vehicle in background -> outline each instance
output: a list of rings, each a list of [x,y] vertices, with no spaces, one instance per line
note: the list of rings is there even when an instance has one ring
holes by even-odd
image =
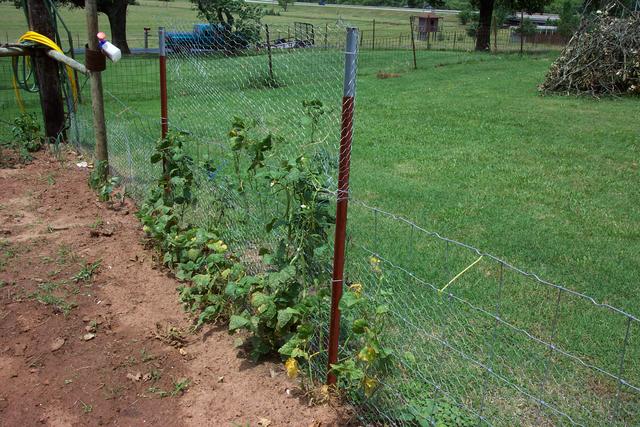
[[[213,51],[233,52],[247,48],[249,44],[248,40],[242,33],[236,32],[232,32],[228,27],[223,24],[216,24],[200,23],[194,25],[192,32],[166,32],[166,44],[167,48],[175,52],[190,52]]]

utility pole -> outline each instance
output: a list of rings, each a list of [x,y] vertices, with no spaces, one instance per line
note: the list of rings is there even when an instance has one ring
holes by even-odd
[[[107,138],[104,112],[103,91],[100,71],[90,70],[91,95],[94,127],[95,143],[95,154],[96,166],[105,169],[97,169],[104,174],[101,178],[106,179],[108,172],[108,161]],[[97,35],[98,31],[98,26],[97,7],[96,0],[85,0],[85,7],[87,24],[88,42],[88,48],[90,51],[99,52]]]
[[[49,143],[56,141],[63,141],[67,138],[64,131],[65,127],[64,107],[59,78],[59,66],[56,61],[47,56],[44,49],[35,48],[31,50],[39,90],[39,94],[45,129],[45,136]],[[54,29],[50,12],[44,1],[38,0],[27,0],[28,20],[30,29],[55,41]]]

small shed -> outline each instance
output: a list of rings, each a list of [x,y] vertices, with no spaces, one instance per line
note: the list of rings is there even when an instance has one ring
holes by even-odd
[[[437,33],[439,28],[439,23],[440,17],[432,13],[429,13],[416,16],[417,20],[417,36],[418,40],[427,40],[430,33]]]

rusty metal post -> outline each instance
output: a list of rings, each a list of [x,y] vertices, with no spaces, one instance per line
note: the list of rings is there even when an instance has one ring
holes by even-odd
[[[358,29],[349,27],[347,31],[345,58],[345,67],[343,97],[338,179],[336,218],[332,284],[332,293],[328,356],[328,369],[327,384],[335,384],[337,379],[331,370],[331,365],[338,363],[338,353],[340,329],[340,315],[339,304],[343,291],[346,236],[347,212],[349,193],[349,183],[350,161],[353,130],[354,105],[355,97],[357,62]]]
[[[166,46],[165,31],[164,27],[159,27],[159,45],[160,87],[161,117],[161,134],[162,138],[166,138],[168,131],[168,112],[167,89],[166,64]]]
[[[160,91],[161,113],[161,135],[162,139],[166,139],[168,132],[168,111],[167,88],[166,61],[166,43],[165,28],[160,26],[158,31],[159,39],[159,67]],[[162,166],[163,176],[165,183],[165,194],[170,193],[169,178],[169,173],[166,161],[163,160]]]

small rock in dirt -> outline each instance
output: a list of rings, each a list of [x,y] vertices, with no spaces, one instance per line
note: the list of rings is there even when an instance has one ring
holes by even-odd
[[[81,338],[85,341],[88,341],[93,339],[94,337],[95,339],[96,334],[92,333],[87,333]]]
[[[86,316],[82,318],[82,321],[86,323],[91,321],[91,318],[87,316]]]
[[[150,381],[152,377],[151,373],[147,373],[143,375],[142,380],[145,382]]]
[[[126,377],[134,382],[139,382],[142,378],[142,374],[139,372],[135,374],[127,373]]]
[[[93,325],[88,325],[84,327],[87,332],[94,332],[96,331],[96,327]]]
[[[270,374],[271,378],[274,378],[279,374],[276,372],[272,369],[270,369]]]
[[[220,376],[218,379],[218,383],[220,383],[224,382],[224,376]]]
[[[50,349],[53,353],[54,352],[58,350],[64,345],[65,341],[65,339],[61,337],[57,337],[51,344]]]
[[[266,418],[259,418],[258,425],[263,427],[267,427],[271,425],[272,424],[271,420],[270,420]]]
[[[186,356],[187,354],[186,350],[183,348],[181,348],[180,347],[179,352],[182,356]]]

